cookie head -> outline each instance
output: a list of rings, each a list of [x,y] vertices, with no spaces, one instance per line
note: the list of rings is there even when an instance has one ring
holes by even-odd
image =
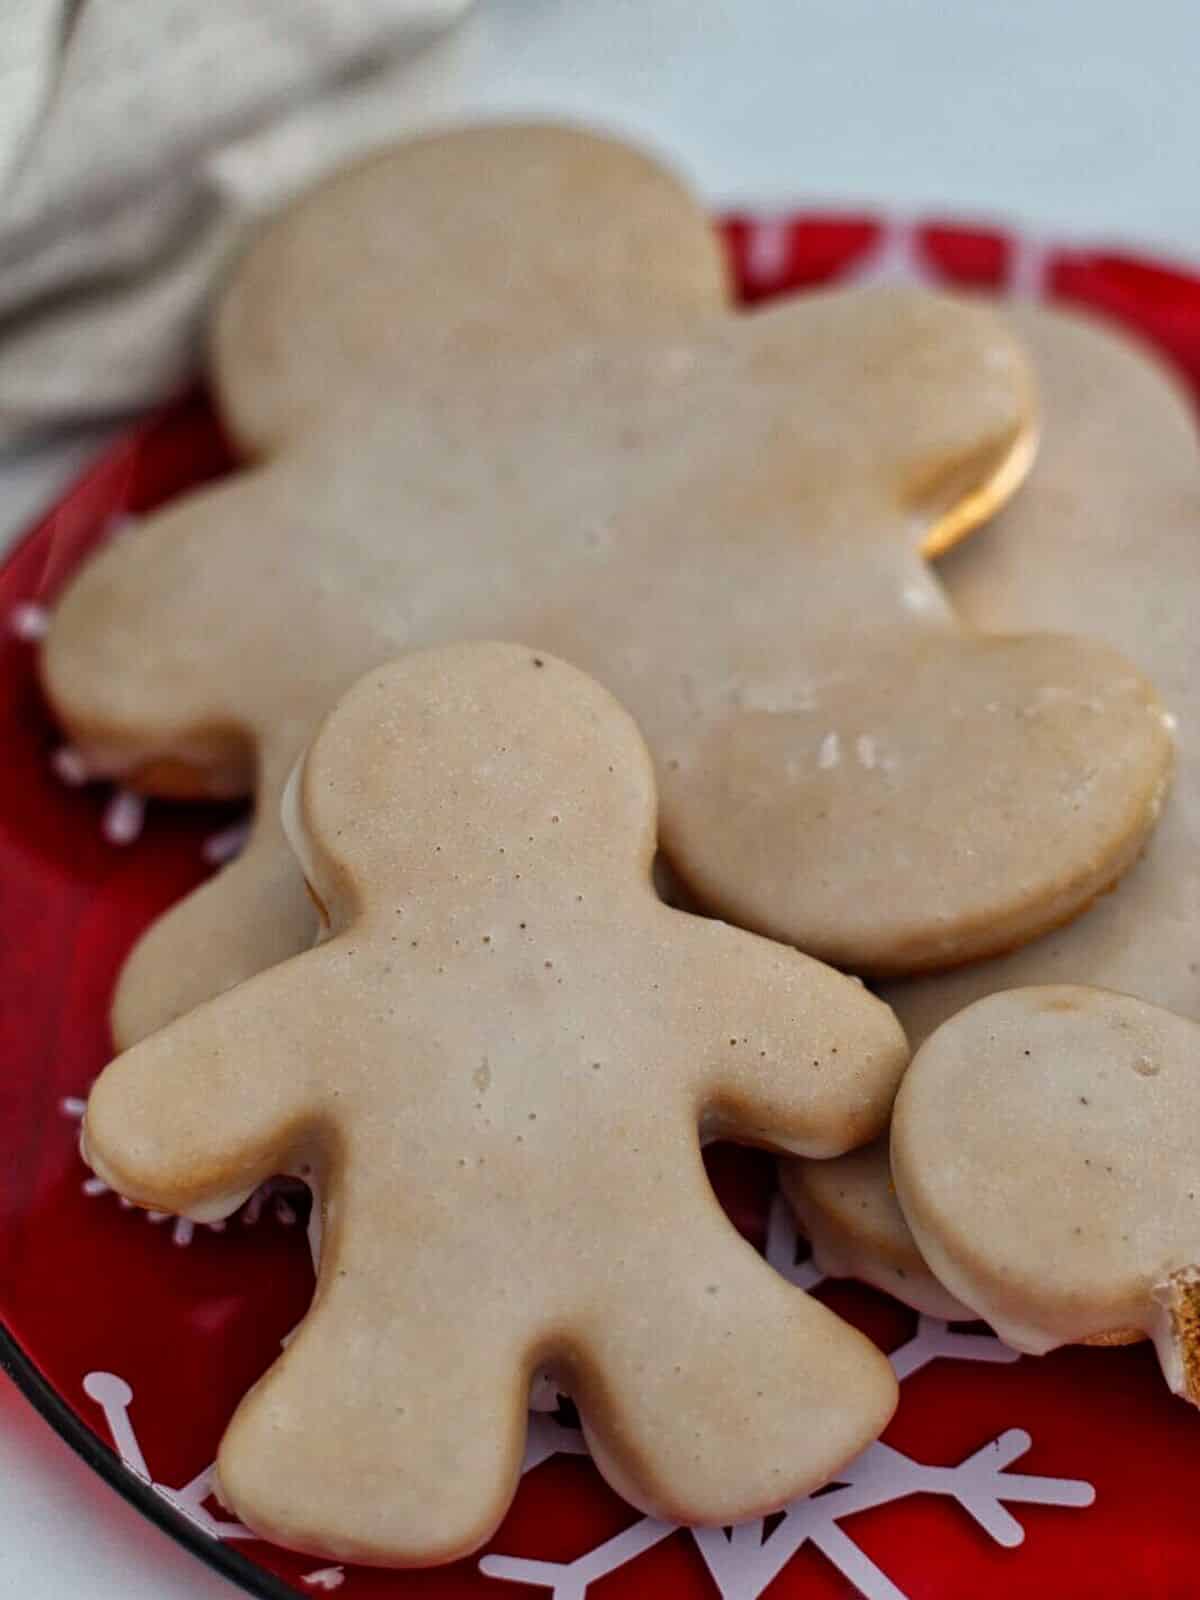
[[[573,871],[608,872],[645,886],[656,844],[656,800],[649,754],[632,720],[597,683],[543,651],[500,644],[420,653],[402,670],[386,666],[362,679],[344,699],[295,770],[282,803],[287,835],[317,898],[337,926],[364,912],[381,883],[425,905],[437,895],[448,904],[521,887],[523,882],[559,876],[566,891]]]
[[[518,361],[560,344],[613,334],[682,333],[726,309],[729,280],[720,243],[702,206],[661,164],[615,140],[568,126],[511,123],[463,129],[411,141],[346,169],[291,207],[251,245],[222,297],[213,333],[213,361],[226,419],[247,451],[262,454],[329,416],[346,395],[383,384],[426,384],[450,363],[484,368]]]
[[[270,1172],[307,1171],[320,1197],[323,1242],[314,1304],[283,1356],[240,1405],[219,1449],[221,1498],[263,1536],[324,1556],[404,1566],[454,1559],[485,1541],[507,1509],[518,1478],[531,1375],[545,1369],[575,1399],[598,1465],[619,1493],[658,1516],[716,1525],[767,1512],[824,1481],[883,1428],[897,1399],[893,1372],[874,1345],[774,1272],[730,1226],[707,1183],[700,1154],[701,1130],[776,1149],[832,1154],[880,1133],[908,1054],[894,1017],[859,984],[788,948],[663,906],[650,884],[654,799],[649,760],[627,716],[606,692],[560,661],[521,646],[461,645],[407,657],[358,683],[324,722],[295,782],[293,828],[330,919],[324,942],[203,1005],[115,1060],[93,1087],[83,1146],[95,1169],[134,1200],[207,1218],[227,1211]]]
[[[944,1285],[1017,1349],[1041,1354],[1066,1342],[1120,1342],[1141,1332],[1154,1338],[1166,1379],[1175,1391],[1200,1404],[1200,1076],[1196,1069],[1200,1030],[1196,1023],[1129,997],[1094,989],[1060,986],[1002,992],[974,1004],[940,1027],[920,1048],[897,1100],[892,1135],[892,1165],[899,1199],[921,1252]]]

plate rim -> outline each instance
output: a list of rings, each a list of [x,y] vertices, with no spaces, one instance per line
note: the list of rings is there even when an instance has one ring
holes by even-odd
[[[156,1527],[211,1568],[261,1600],[295,1600],[300,1591],[243,1555],[239,1550],[207,1535],[171,1506],[154,1486],[127,1467],[110,1447],[77,1414],[30,1357],[4,1319],[0,1317],[0,1367],[53,1431],[104,1481]]]

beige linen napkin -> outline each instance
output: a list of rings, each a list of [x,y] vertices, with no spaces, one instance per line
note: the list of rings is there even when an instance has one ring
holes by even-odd
[[[252,216],[340,159],[419,120],[428,44],[467,9],[471,0],[0,0],[0,446],[22,441],[52,425],[111,416],[153,403],[181,384],[192,366],[210,283]]]

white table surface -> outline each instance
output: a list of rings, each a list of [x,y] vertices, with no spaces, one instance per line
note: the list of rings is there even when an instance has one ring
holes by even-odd
[[[918,0],[486,0],[447,60],[432,64],[422,93],[434,115],[516,110],[571,113],[648,139],[674,159],[713,203],[770,208],[822,201],[864,204],[903,216],[930,210],[1018,223],[1038,235],[1137,242],[1186,261],[1200,261],[1200,105],[1195,76],[1200,50],[1200,5],[1190,0]],[[0,1378],[0,1595],[22,1600],[217,1600],[236,1591],[163,1536],[96,1479]],[[66,480],[102,436],[96,432],[0,462],[0,545]]]

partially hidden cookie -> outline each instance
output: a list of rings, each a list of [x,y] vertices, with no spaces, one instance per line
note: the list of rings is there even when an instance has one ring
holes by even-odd
[[[216,372],[223,403],[260,463],[175,505],[99,554],[60,598],[43,658],[43,683],[67,728],[94,768],[152,788],[257,789],[259,823],[246,854],[148,934],[125,971],[113,1009],[117,1043],[130,1042],[201,998],[307,944],[313,930],[275,816],[284,779],[324,708],[361,673],[401,650],[492,633],[527,639],[592,671],[632,709],[654,752],[662,801],[662,845],[689,890],[705,908],[862,974],[920,971],[1010,947],[1074,915],[1137,857],[1167,782],[1171,749],[1153,690],[1109,647],[1053,635],[982,636],[962,626],[924,559],[994,511],[1020,483],[1034,452],[1034,392],[1019,345],[983,306],[911,289],[826,293],[741,318],[720,311],[718,277],[678,259],[705,249],[691,230],[622,252],[597,294],[591,252],[564,250],[559,234],[577,227],[599,240],[622,183],[607,184],[595,217],[579,170],[611,158],[626,172],[629,153],[558,129],[455,134],[452,189],[441,140],[418,142],[333,181],[277,223],[235,276],[218,323]],[[423,263],[446,216],[447,273],[404,271],[402,240],[418,239]],[[550,252],[551,339],[523,273],[536,276],[543,238]],[[498,217],[525,245],[501,273],[486,264]],[[374,249],[374,218],[403,215],[409,224]],[[531,191],[526,166],[533,147],[546,181]],[[622,325],[621,270],[637,313]],[[567,340],[573,292],[579,301],[578,339]],[[377,332],[387,349],[358,360]]]
[[[1049,986],[1002,992],[977,1002],[940,1027],[919,1049],[895,1103],[891,1148],[896,1191],[919,1248],[940,1281],[1018,1350],[1039,1354],[1069,1342],[1115,1343],[1149,1334],[1172,1391],[1200,1403],[1200,1024],[1133,998],[1087,987]]]
[[[889,1166],[887,1138],[883,1138],[829,1161],[788,1157],[779,1162],[780,1186],[804,1237],[808,1240],[815,1266],[826,1276],[857,1279],[888,1293],[923,1314],[948,1321],[973,1320],[975,1314],[939,1282],[916,1245],[897,1200]]]
[[[281,1544],[327,1556],[400,1566],[449,1560],[483,1543],[505,1512],[518,1479],[531,1374],[547,1369],[574,1398],[598,1466],[621,1495],[658,1516],[716,1525],[767,1512],[825,1481],[881,1431],[897,1400],[889,1363],[865,1337],[776,1274],[730,1226],[705,1179],[699,1142],[712,1134],[829,1156],[878,1133],[908,1056],[892,1014],[856,981],[763,938],[665,907],[652,888],[656,798],[650,758],[630,718],[599,685],[542,651],[483,643],[417,653],[362,678],[323,723],[289,790],[288,826],[326,924],[319,945],[198,1008],[114,1061],[92,1089],[83,1129],[85,1155],[104,1180],[135,1201],[204,1219],[226,1214],[272,1172],[308,1170],[320,1199],[322,1238],[315,1300],[284,1354],[242,1402],[219,1448],[219,1495],[249,1527]]]
[[[1063,982],[1111,988],[1200,1020],[1200,628],[1200,457],[1195,424],[1186,396],[1168,374],[1130,339],[1076,313],[1028,305],[1005,311],[1033,355],[1043,401],[1043,434],[1038,460],[1023,493],[990,526],[946,555],[937,568],[958,610],[977,627],[1002,631],[1026,627],[1085,629],[1117,646],[1148,671],[1173,714],[1177,758],[1172,792],[1148,850],[1112,895],[1102,897],[1078,920],[1004,957],[883,988],[915,1048],[941,1022],[980,997],[1010,987]],[[851,1272],[919,1307],[937,1282],[922,1264],[893,1193],[885,1144],[784,1180],[790,1196],[811,1196],[802,1220],[820,1232],[832,1230]]]
[[[885,988],[915,1047],[946,1017],[994,990],[1059,982],[1114,989],[1200,1020],[1200,627],[1200,436],[1187,395],[1166,369],[1131,339],[1081,315],[1031,306],[1006,313],[1034,356],[1044,403],[1044,439],[1035,472],[1020,499],[977,538],[948,554],[938,570],[963,616],[980,629],[1083,629],[1127,654],[1153,680],[1171,716],[1177,755],[1171,793],[1144,855],[1113,895],[1102,897],[1076,922],[996,961]]]

